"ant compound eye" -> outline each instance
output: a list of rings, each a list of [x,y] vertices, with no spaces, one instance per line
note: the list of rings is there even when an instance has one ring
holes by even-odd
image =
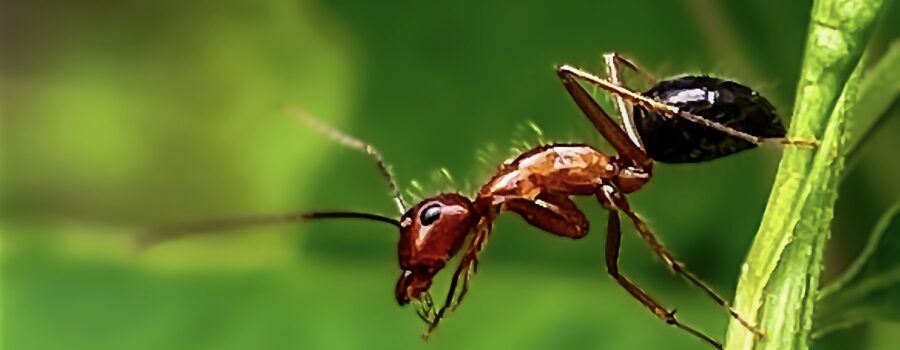
[[[419,221],[422,226],[429,226],[440,218],[441,212],[442,210],[440,204],[432,204],[421,211]]]

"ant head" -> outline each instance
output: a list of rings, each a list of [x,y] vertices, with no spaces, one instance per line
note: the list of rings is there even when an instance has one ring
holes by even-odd
[[[403,271],[396,286],[396,297],[399,304],[405,305],[412,299],[419,299],[429,289],[434,275],[444,267],[449,259],[460,249],[468,234],[476,224],[478,217],[470,200],[462,195],[448,193],[425,199],[407,211],[400,219],[401,235],[398,246],[398,255],[400,266]]]
[[[433,277],[460,248],[479,217],[470,199],[458,194],[442,194],[423,200],[408,210],[394,178],[378,151],[370,145],[317,120],[304,113],[295,111],[294,114],[300,121],[330,137],[342,145],[367,154],[375,163],[381,175],[386,181],[396,205],[402,214],[399,221],[373,214],[355,213],[320,213],[311,218],[328,218],[348,217],[361,218],[391,223],[399,227],[401,235],[398,246],[399,262],[403,272],[396,286],[396,298],[401,305],[406,304],[412,299],[426,298],[431,303],[427,292]]]

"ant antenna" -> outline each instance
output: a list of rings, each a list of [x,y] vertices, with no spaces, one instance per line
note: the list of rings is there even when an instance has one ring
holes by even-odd
[[[288,108],[288,113],[292,115],[307,126],[321,133],[346,147],[360,151],[366,154],[374,160],[379,171],[388,183],[393,199],[401,214],[406,213],[406,204],[400,192],[393,175],[379,152],[372,146],[333,127],[302,111],[291,108]]]
[[[355,212],[311,212],[253,216],[238,218],[179,224],[156,228],[144,233],[137,238],[136,245],[138,249],[144,249],[162,242],[190,235],[248,228],[262,226],[320,219],[338,219],[349,218],[370,220],[388,223],[400,228],[400,222],[396,219],[375,214]]]

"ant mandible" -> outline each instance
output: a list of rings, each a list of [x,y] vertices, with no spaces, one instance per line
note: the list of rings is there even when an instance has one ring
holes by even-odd
[[[618,263],[621,235],[620,214],[624,214],[651,248],[672,270],[703,290],[749,330],[758,335],[763,335],[734,311],[726,300],[691,273],[667,251],[629,205],[625,195],[641,188],[651,179],[652,162],[679,163],[707,161],[752,148],[764,142],[810,146],[815,142],[786,140],[784,127],[769,102],[753,90],[735,82],[707,76],[685,76],[659,81],[643,93],[633,92],[622,84],[619,65],[623,65],[653,81],[657,80],[626,59],[613,53],[604,55],[609,80],[567,65],[557,67],[556,72],[577,105],[619,155],[607,155],[586,144],[553,144],[538,146],[503,164],[472,199],[457,193],[443,193],[427,198],[408,208],[387,165],[374,147],[341,132],[301,112],[292,112],[297,118],[346,146],[364,152],[372,158],[388,184],[396,205],[402,214],[399,219],[361,212],[309,212],[197,223],[164,228],[141,238],[140,244],[146,245],[188,234],[243,228],[260,225],[322,219],[355,218],[389,223],[399,228],[398,259],[402,271],[395,288],[395,298],[401,306],[413,302],[420,317],[428,323],[424,338],[432,332],[447,313],[457,307],[468,291],[470,279],[477,267],[479,252],[483,249],[498,214],[503,211],[516,212],[532,225],[557,236],[579,239],[588,233],[589,223],[585,215],[571,200],[570,196],[594,196],[608,213],[606,248],[607,271],[622,287],[656,316],[718,348],[722,347],[719,342],[676,319],[674,311],[665,308],[619,272]],[[460,251],[468,239],[468,245],[454,272],[445,302],[437,311],[428,291],[436,274]],[[623,124],[622,128],[609,116],[580,84],[578,79],[613,93],[615,105]]]

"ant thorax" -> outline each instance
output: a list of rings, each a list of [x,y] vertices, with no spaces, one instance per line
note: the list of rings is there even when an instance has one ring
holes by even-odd
[[[525,152],[510,162],[503,165],[496,175],[482,187],[478,195],[479,200],[489,198],[494,205],[506,198],[519,198],[532,200],[543,192],[564,193],[568,195],[589,195],[595,193],[599,184],[612,179],[618,174],[618,168],[613,162],[611,157],[587,145],[581,144],[551,144],[537,147]]]

